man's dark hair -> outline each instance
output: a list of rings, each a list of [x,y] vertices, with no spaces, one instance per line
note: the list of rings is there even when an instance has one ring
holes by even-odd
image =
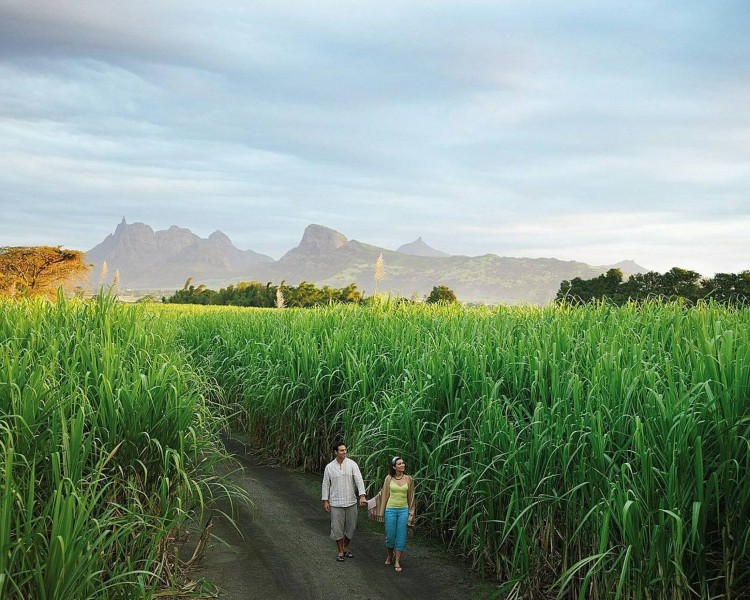
[[[333,449],[334,453],[337,453],[340,446],[342,445],[346,445],[344,441],[342,440],[337,440],[333,445]]]

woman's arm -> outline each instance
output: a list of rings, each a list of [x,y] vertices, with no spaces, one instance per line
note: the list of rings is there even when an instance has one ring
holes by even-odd
[[[414,521],[415,515],[415,486],[413,478],[410,475],[408,484],[409,486],[407,493],[407,499],[409,514],[407,525],[412,526]]]

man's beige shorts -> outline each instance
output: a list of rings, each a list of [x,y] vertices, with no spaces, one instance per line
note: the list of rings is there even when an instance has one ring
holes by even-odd
[[[353,539],[357,518],[357,503],[347,507],[330,507],[331,525],[331,538],[335,541],[340,540],[344,537],[349,539]]]

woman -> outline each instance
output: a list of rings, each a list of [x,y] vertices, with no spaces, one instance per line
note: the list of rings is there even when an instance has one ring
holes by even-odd
[[[402,568],[400,562],[402,554],[406,548],[406,544],[408,528],[413,526],[415,511],[414,488],[414,482],[412,477],[405,474],[405,462],[400,456],[394,456],[389,463],[389,474],[385,479],[381,492],[375,498],[375,518],[380,521],[385,521],[386,543],[388,554],[384,564],[389,565],[393,564],[396,572],[401,572]]]

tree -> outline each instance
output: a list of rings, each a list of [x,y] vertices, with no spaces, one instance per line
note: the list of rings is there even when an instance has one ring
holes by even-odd
[[[661,295],[665,298],[670,299],[683,298],[694,304],[700,298],[700,287],[701,275],[697,272],[676,267],[673,267],[662,276],[662,284]]]
[[[342,303],[360,303],[363,298],[363,294],[357,290],[356,284],[351,283],[343,289],[338,290],[338,301]]]
[[[289,307],[310,307],[320,302],[321,297],[321,293],[313,283],[302,281],[296,288],[291,285],[288,289],[288,296],[285,296]]]
[[[619,268],[609,269],[606,273],[591,279],[585,280],[579,277],[563,281],[556,296],[556,303],[564,302],[575,305],[587,303],[593,300],[606,298],[617,304],[621,304],[628,300],[623,295],[623,286],[622,282],[623,274]]]
[[[457,298],[454,292],[448,287],[443,285],[433,287],[431,293],[427,296],[426,301],[428,303],[453,303],[457,302]]]
[[[240,282],[221,289],[217,292],[209,289],[204,285],[195,286],[191,284],[192,279],[188,279],[182,289],[176,291],[172,296],[162,298],[162,303],[191,304],[203,304],[271,308],[297,307],[304,308],[334,303],[361,303],[364,295],[358,291],[355,284],[349,284],[346,288],[337,289],[326,286],[318,288],[312,283],[302,281],[298,287],[287,286],[283,280],[277,288],[270,281],[265,285],[257,281]]]
[[[39,295],[54,298],[60,285],[68,290],[83,282],[92,266],[85,261],[85,253],[81,251],[64,249],[60,247],[41,246],[23,247],[0,247],[0,295],[18,295],[24,297]]]
[[[738,274],[728,273],[716,273],[714,277],[703,281],[703,296],[718,301],[718,302],[746,306],[750,304],[750,270],[744,270]]]
[[[663,274],[656,272],[639,273],[631,275],[626,282],[622,282],[622,272],[618,269],[610,269],[606,274],[587,280],[576,278],[562,282],[556,297],[556,302],[577,305],[604,299],[618,305],[630,302],[642,303],[649,300],[662,301],[681,300],[691,306],[702,300],[707,299],[730,305],[743,306],[750,305],[750,271],[746,270],[738,274],[726,273],[718,273],[712,278],[704,278],[695,271],[675,267]]]
[[[662,275],[654,271],[650,271],[646,273],[637,273],[630,276],[627,282],[623,284],[624,288],[622,293],[625,297],[637,302],[642,302],[649,299],[653,300],[662,298]]]

